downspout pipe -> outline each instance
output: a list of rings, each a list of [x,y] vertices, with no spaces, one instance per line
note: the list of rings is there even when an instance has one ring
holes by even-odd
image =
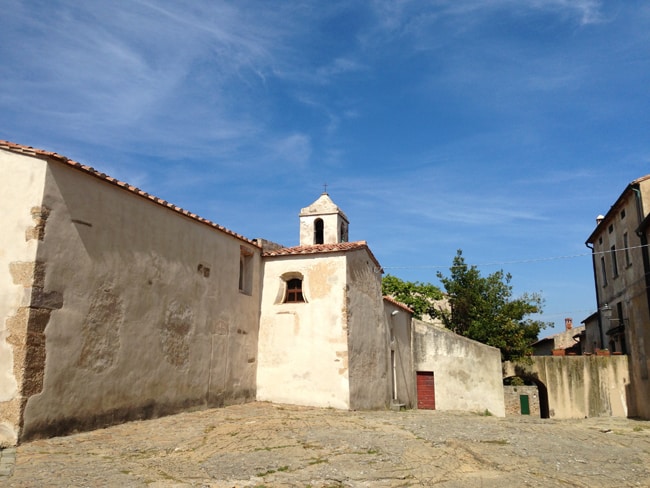
[[[602,314],[600,311],[600,306],[599,289],[597,279],[596,262],[596,258],[594,250],[594,247],[589,245],[589,241],[584,244],[591,250],[592,256],[592,267],[594,278],[594,282],[598,314],[598,321],[599,337],[600,341],[599,348],[602,348],[604,343],[603,334],[602,318]]]

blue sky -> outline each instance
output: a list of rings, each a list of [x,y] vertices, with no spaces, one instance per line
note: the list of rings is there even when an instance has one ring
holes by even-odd
[[[578,323],[596,309],[591,260],[584,242],[594,228],[596,214],[605,213],[630,181],[650,172],[650,3],[638,0],[526,0],[278,1],[146,0],[115,1],[5,0],[0,18],[0,138],[53,151],[89,165],[252,238],[262,237],[290,246],[298,243],[298,211],[318,198],[326,182],[330,196],[349,215],[351,240],[366,240],[386,271],[404,279],[437,283],[436,271],[447,272],[457,248],[485,274],[501,269],[512,273],[515,292],[541,292],[546,300],[544,318],[562,328],[566,316]]]

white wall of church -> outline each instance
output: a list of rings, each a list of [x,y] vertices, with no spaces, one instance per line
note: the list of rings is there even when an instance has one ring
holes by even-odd
[[[36,261],[44,265],[43,287],[38,297],[32,297],[31,310],[47,309],[48,316],[32,354],[43,358],[44,373],[26,403],[22,439],[64,433],[73,428],[86,429],[137,418],[157,416],[190,408],[226,405],[255,399],[258,324],[261,280],[261,251],[255,245],[87,174],[54,161],[48,165],[43,206],[49,209],[43,240],[38,247]],[[240,256],[242,245],[249,254],[248,294],[239,291]],[[20,164],[33,164],[29,157],[21,157]]]
[[[38,226],[41,219],[41,205],[46,167],[45,162],[39,159],[22,157],[13,153],[0,151],[0,180],[2,184],[2,210],[0,214],[0,306],[0,447],[17,443],[20,414],[21,393],[24,377],[23,365],[25,360],[26,318],[36,263],[36,254],[38,243]]]
[[[341,242],[340,235],[340,226],[343,222],[337,214],[331,214],[329,215],[307,216],[301,216],[300,223],[300,241],[301,245],[312,245],[316,244],[315,239],[315,233],[314,229],[316,220],[320,218],[323,222],[323,243],[329,244]]]
[[[294,256],[265,258],[259,342],[257,381],[257,400],[322,407],[349,408],[347,323],[346,304],[346,256],[340,253]],[[283,303],[285,282],[282,277],[300,275],[303,279],[303,292],[306,303]]]

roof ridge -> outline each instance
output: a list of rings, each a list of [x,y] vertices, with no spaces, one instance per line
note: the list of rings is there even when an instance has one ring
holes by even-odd
[[[342,252],[355,250],[366,249],[378,270],[383,274],[383,269],[369,247],[366,240],[357,241],[325,244],[303,245],[281,248],[267,251],[262,253],[262,257],[273,257],[292,256],[303,255],[320,254],[332,252]]]
[[[257,247],[260,247],[258,243],[242,235],[228,229],[218,224],[160,198],[146,192],[134,186],[103,173],[90,166],[80,163],[58,153],[44,150],[11,142],[6,140],[0,140],[0,149],[4,149],[15,153],[47,158],[69,166],[114,185],[176,212],[248,243]]]

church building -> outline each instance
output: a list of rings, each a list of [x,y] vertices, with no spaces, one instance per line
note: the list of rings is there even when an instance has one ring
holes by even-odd
[[[411,349],[411,310],[381,294],[382,268],[365,241],[348,242],[349,221],[326,192],[299,213],[299,246],[284,248],[260,239],[248,238],[62,155],[0,140],[0,178],[3,210],[0,225],[0,445],[11,445],[25,440],[91,429],[135,419],[149,418],[190,409],[221,406],[258,400],[347,409],[412,407],[416,405],[415,377]]]
[[[349,223],[344,213],[336,206],[327,193],[323,193],[314,203],[300,212],[300,246],[263,252],[263,281],[258,353],[257,400],[306,405],[352,409],[384,408],[390,405],[396,386],[393,370],[398,367],[411,372],[410,354],[404,354],[398,366],[390,333],[391,325],[385,321],[381,285],[382,269],[365,241],[347,242]],[[412,380],[403,386],[405,393],[413,389]],[[410,344],[410,332],[406,346]]]

